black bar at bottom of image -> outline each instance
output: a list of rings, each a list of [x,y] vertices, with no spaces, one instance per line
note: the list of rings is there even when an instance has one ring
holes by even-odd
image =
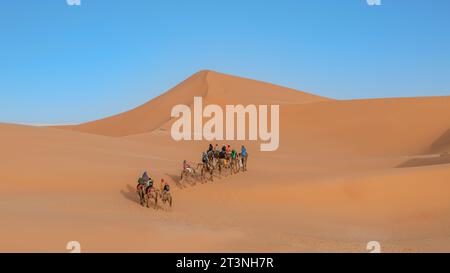
[[[310,269],[319,270],[336,270],[341,269],[361,272],[367,269],[382,271],[396,268],[404,270],[411,268],[417,270],[421,268],[427,269],[431,263],[436,266],[440,264],[445,265],[449,259],[449,254],[320,254],[268,253],[264,254],[224,253],[185,254],[181,253],[171,254],[83,254],[0,254],[0,262],[4,268],[13,268],[19,271],[29,269],[35,271],[39,269],[60,272],[83,272],[98,269],[102,272],[109,270],[122,270],[126,272],[141,271],[145,272],[152,269],[163,269],[169,272],[294,272],[306,271]]]

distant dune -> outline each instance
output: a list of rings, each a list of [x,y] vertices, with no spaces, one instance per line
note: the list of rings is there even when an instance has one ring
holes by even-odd
[[[100,120],[74,126],[59,127],[62,128],[110,136],[125,136],[150,132],[160,127],[171,119],[170,115],[172,107],[178,104],[192,105],[194,96],[203,97],[205,103],[213,103],[221,105],[230,104],[274,104],[287,103],[298,104],[315,102],[329,100],[322,97],[267,83],[223,74],[211,71],[202,71],[197,73],[162,95],[130,111]]]
[[[445,152],[450,152],[450,97],[390,98],[359,100],[335,100],[270,84],[209,71],[201,71],[160,96],[130,111],[100,120],[74,126],[40,127],[0,124],[0,213],[2,220],[0,227],[0,251],[15,251],[66,252],[66,242],[74,240],[79,241],[86,252],[181,252],[253,251],[260,252],[366,252],[366,242],[379,240],[384,252],[450,251],[450,162]],[[280,147],[276,152],[262,153],[255,142],[230,142],[235,146],[246,144],[250,150],[249,172],[222,178],[206,184],[181,184],[179,180],[182,159],[198,162],[208,143],[204,141],[176,142],[169,136],[170,110],[176,104],[192,105],[194,96],[203,96],[205,104],[280,104]],[[175,206],[170,211],[146,209],[139,206],[134,188],[137,178],[146,169],[157,182],[163,178],[172,185]]]

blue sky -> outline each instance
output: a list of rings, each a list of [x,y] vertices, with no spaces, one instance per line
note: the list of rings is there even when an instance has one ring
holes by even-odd
[[[103,117],[130,109],[162,93],[199,70],[208,69],[266,81],[338,99],[444,95],[450,95],[450,0],[382,0],[382,6],[368,6],[365,0],[124,0],[81,0],[81,6],[68,6],[65,0],[11,0],[0,2],[0,122],[35,124],[55,124],[83,122]]]

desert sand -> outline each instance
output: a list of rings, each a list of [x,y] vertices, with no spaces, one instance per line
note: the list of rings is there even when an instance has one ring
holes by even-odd
[[[100,120],[74,126],[40,127],[9,124],[0,124],[0,252],[67,252],[66,245],[68,241],[79,241],[83,252],[368,252],[365,245],[370,241],[380,241],[383,252],[450,252],[450,156],[445,154],[450,152],[450,97],[392,98],[356,100],[335,100],[275,85],[209,71],[201,71],[162,95],[130,111]],[[177,104],[191,105],[194,96],[202,96],[205,103],[226,104],[280,104],[280,148],[274,152],[260,152],[258,142],[244,142],[249,148],[249,171],[206,183],[180,183],[179,178],[183,158],[198,163],[202,151],[207,148],[207,141],[175,142],[170,136],[170,109]],[[147,169],[156,182],[163,178],[170,183],[174,200],[172,209],[143,208],[139,205],[135,191],[136,179]],[[236,147],[243,142],[231,142]]]

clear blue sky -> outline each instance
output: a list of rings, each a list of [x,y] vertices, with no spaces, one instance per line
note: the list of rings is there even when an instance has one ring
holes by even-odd
[[[39,124],[75,123],[100,118],[130,109],[160,94],[199,70],[208,69],[263,80],[322,95],[340,99],[386,97],[450,95],[450,0],[382,0],[382,6],[375,7],[367,5],[366,0],[119,0],[81,0],[81,6],[68,6],[65,0],[9,0],[0,2],[0,122]]]

